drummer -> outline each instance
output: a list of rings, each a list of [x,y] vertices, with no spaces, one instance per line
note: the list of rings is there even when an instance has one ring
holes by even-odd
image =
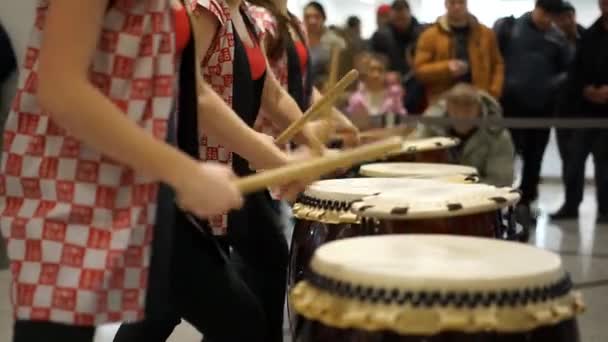
[[[421,125],[416,133],[418,137],[423,138],[442,136],[448,136],[460,139],[462,143],[456,148],[452,149],[452,161],[464,165],[475,167],[479,172],[481,182],[501,187],[512,185],[514,178],[514,146],[510,135],[508,131],[500,127],[485,126],[480,128],[470,124],[458,123],[449,128]],[[466,119],[498,117],[502,116],[502,110],[500,104],[490,95],[470,85],[461,83],[445,93],[442,99],[427,109],[424,115],[430,117],[447,117],[459,119]]]

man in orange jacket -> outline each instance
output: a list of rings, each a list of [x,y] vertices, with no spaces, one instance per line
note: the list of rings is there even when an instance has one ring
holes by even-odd
[[[414,63],[415,72],[417,77],[426,87],[431,103],[435,102],[441,94],[448,90],[456,84],[462,82],[469,83],[497,98],[501,97],[504,79],[504,63],[493,31],[479,22],[474,16],[469,13],[466,0],[445,0],[447,13],[439,19],[420,36],[417,46]]]

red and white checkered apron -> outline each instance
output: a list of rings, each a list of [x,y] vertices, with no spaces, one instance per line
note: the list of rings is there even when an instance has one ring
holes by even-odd
[[[234,55],[235,51],[234,30],[229,6],[225,0],[187,0],[190,7],[195,16],[203,11],[210,13],[218,20],[219,26],[212,43],[206,55],[201,62],[201,69],[204,79],[223,99],[232,108],[234,77]],[[232,153],[214,139],[199,131],[199,143],[200,159],[204,161],[213,161],[232,165]],[[228,215],[220,215],[209,219],[211,229],[217,235],[226,235]],[[243,4],[243,9],[247,14],[247,5]]]
[[[36,11],[36,20],[20,75],[19,88],[6,124],[0,183],[0,224],[7,243],[13,278],[11,296],[17,319],[49,321],[74,325],[90,326],[111,322],[141,320],[143,316],[153,226],[155,219],[157,184],[141,177],[125,166],[115,163],[71,136],[51,120],[49,114],[40,108],[36,99],[38,56],[49,1],[39,1]],[[131,119],[159,139],[165,139],[168,117],[172,107],[175,69],[173,19],[169,0],[116,0],[106,13],[101,36],[90,67],[90,80]]]

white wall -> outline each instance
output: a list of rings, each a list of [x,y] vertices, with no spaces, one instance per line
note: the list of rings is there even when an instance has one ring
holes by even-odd
[[[375,18],[376,8],[383,3],[391,4],[392,0],[317,0],[326,7],[329,24],[342,25],[349,15],[358,15],[362,21],[363,36],[370,36],[375,29]],[[492,26],[496,19],[510,15],[518,16],[533,8],[535,0],[469,0],[469,8],[485,25]],[[410,0],[414,15],[423,22],[432,22],[445,11],[444,0]],[[569,0],[576,6],[580,22],[586,26],[594,22],[599,15],[598,4],[597,0]],[[308,0],[289,0],[288,4],[291,11],[300,16]]]

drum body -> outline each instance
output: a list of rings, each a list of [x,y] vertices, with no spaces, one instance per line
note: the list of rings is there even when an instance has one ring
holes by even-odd
[[[527,245],[490,239],[441,235],[417,235],[413,234],[355,238],[328,243],[316,251],[311,262],[309,275],[291,291],[290,296],[294,309],[301,317],[294,338],[296,342],[572,342],[580,342],[576,316],[584,311],[584,303],[564,268],[559,255]]]
[[[327,326],[319,322],[303,319],[297,335],[294,342],[333,342],[337,341],[344,342],[550,342],[579,342],[580,340],[577,322],[573,319],[550,326],[538,328],[528,332],[518,333],[478,333],[446,332],[432,336],[401,335],[391,332],[374,332],[352,329],[343,329]]]
[[[439,234],[458,235],[515,240],[509,233],[514,229],[515,219],[511,208],[518,202],[519,194],[508,188],[499,189],[489,185],[450,183],[437,180],[396,178],[360,178],[356,179],[340,179],[317,182],[299,200],[294,207],[294,213],[296,220],[291,244],[288,283],[290,287],[301,281],[307,272],[307,266],[316,250],[325,243],[351,237],[394,234]]]
[[[429,163],[450,163],[451,161],[449,150],[445,149],[439,149],[435,150],[431,150],[414,152],[405,152],[401,154],[392,155],[386,158],[386,162],[406,162]]]

